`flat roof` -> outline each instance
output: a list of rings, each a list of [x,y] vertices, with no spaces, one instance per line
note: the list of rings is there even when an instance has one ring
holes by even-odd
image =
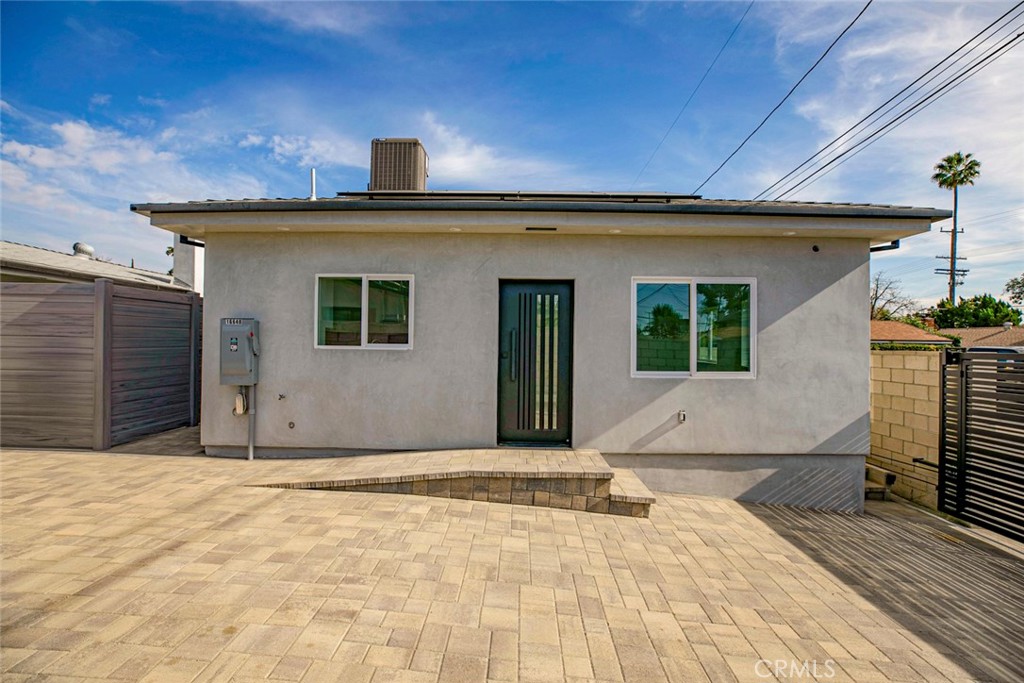
[[[132,211],[148,217],[154,214],[248,212],[345,211],[525,211],[538,212],[744,215],[748,216],[925,219],[934,222],[951,217],[953,212],[943,209],[879,204],[763,201],[707,199],[694,195],[663,193],[477,191],[476,191],[347,191],[338,193],[336,197],[319,199],[299,198],[220,200],[209,199],[200,201],[131,204]]]
[[[786,237],[867,239],[871,245],[884,244],[929,231],[931,223],[951,217],[950,210],[877,204],[794,202],[705,199],[695,195],[660,193],[482,191],[362,191],[347,191],[325,199],[296,198],[221,200],[133,204],[131,210],[150,219],[151,225],[199,240],[218,233],[329,232],[386,234],[417,233],[592,235],[703,237]]]

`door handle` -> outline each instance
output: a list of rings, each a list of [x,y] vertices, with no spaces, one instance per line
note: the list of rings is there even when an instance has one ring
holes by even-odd
[[[512,350],[510,356],[510,378],[512,382],[517,382],[517,369],[519,360],[518,355],[518,341],[517,328],[513,328],[510,332],[510,347]]]

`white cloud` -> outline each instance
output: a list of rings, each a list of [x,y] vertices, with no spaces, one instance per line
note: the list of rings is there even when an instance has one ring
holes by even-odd
[[[238,147],[245,148],[254,147],[263,145],[265,140],[262,136],[250,133],[244,139],[238,143]]]
[[[28,143],[9,138],[2,146],[3,238],[34,244],[64,247],[79,239],[95,245],[98,253],[125,264],[134,257],[139,265],[159,270],[169,268],[162,250],[172,239],[168,233],[147,227],[144,220],[127,211],[130,203],[191,200],[200,197],[265,196],[265,184],[245,172],[216,170],[208,173],[197,170],[185,159],[165,147],[167,129],[154,137],[132,136],[119,129],[97,127],[82,120],[67,120],[49,126],[50,139]]]
[[[387,16],[380,7],[361,3],[343,2],[265,2],[258,1],[241,3],[253,11],[266,22],[278,25],[285,24],[296,30],[307,32],[322,33],[346,36],[361,36],[384,21]]]
[[[31,167],[48,170],[62,169],[75,169],[107,175],[121,173],[129,166],[137,166],[172,161],[174,155],[156,150],[153,146],[136,139],[130,138],[117,131],[97,129],[84,121],[78,120],[55,124],[50,128],[61,138],[57,146],[29,145],[14,141],[5,142],[2,148],[3,152]]]
[[[93,95],[90,99],[90,106],[105,106],[110,103],[112,98],[110,94],[104,94],[98,93]]]
[[[367,125],[359,118],[355,124],[340,120],[332,110],[310,100],[309,94],[288,84],[268,84],[257,92],[244,91],[227,97],[216,106],[206,106],[180,114],[174,120],[174,149],[184,156],[207,156],[211,150],[221,150],[220,163],[225,164],[243,151],[265,153],[263,158],[278,168],[263,169],[265,173],[280,170],[282,165],[305,167],[368,167],[370,136],[351,132],[356,126]]]
[[[945,4],[879,3],[872,7],[811,79],[798,90],[792,101],[798,112],[820,131],[818,142],[823,145],[907,85],[992,20],[1004,9],[990,3],[976,3],[977,11],[965,12],[963,8]],[[1021,141],[1019,122],[1024,122],[1024,110],[1019,105],[1024,92],[1016,75],[1024,68],[1024,56],[1011,51],[930,107],[897,128],[847,168],[870,165],[889,171],[923,167],[929,169],[940,157],[962,146],[968,151],[985,149],[990,165],[1006,166],[1002,160],[1020,153]],[[779,8],[786,10],[775,14],[777,32],[790,44],[824,40],[821,27],[833,25],[837,12],[850,12],[849,5],[790,3]],[[914,40],[907,40],[906,25],[916,25]],[[915,185],[920,175],[904,174]],[[885,176],[884,187],[891,189],[891,175]],[[978,125],[988,120],[999,125]]]
[[[329,166],[334,165],[365,166],[367,161],[363,158],[368,156],[365,147],[339,135],[332,134],[312,139],[302,135],[273,135],[268,144],[277,161],[294,163],[301,167],[312,166]]]
[[[59,188],[33,183],[32,176],[21,167],[5,159],[0,159],[5,204],[12,202],[19,202],[31,207],[43,209],[49,206],[63,194]]]
[[[849,160],[791,198],[806,201],[858,201],[952,208],[951,192],[939,189],[929,180],[936,162],[953,151],[972,152],[982,163],[982,174],[974,186],[960,191],[960,224],[967,231],[961,236],[959,254],[969,256],[965,265],[971,270],[960,292],[967,296],[986,291],[998,294],[1009,277],[1019,273],[1020,251],[1003,258],[984,250],[1005,248],[1024,239],[1024,224],[1019,216],[1011,213],[971,226],[984,216],[1024,206],[1024,135],[1024,86],[1018,75],[1024,71],[1024,50],[1010,50],[955,89]],[[781,160],[779,154],[763,154],[745,180],[750,196],[762,190],[779,177],[780,165],[788,170],[845,130],[957,48],[1006,10],[1004,5],[982,2],[963,7],[949,3],[875,3],[789,103],[818,132],[813,144]],[[933,257],[949,253],[949,236],[938,231],[949,224],[940,223],[930,233],[903,241],[901,250],[873,255],[873,267],[898,274],[910,294],[932,304],[946,291],[946,279],[931,272],[942,263]],[[821,49],[853,15],[850,4],[778,4],[779,12],[772,14],[779,37],[780,61],[794,61],[794,46],[804,45],[804,55]],[[912,39],[908,39],[906,26],[916,26]]]
[[[579,189],[586,184],[564,164],[534,157],[522,156],[474,141],[459,132],[457,128],[440,122],[434,112],[425,112],[420,119],[426,131],[423,141],[430,158],[430,174],[433,181],[442,185],[459,185],[492,189]]]

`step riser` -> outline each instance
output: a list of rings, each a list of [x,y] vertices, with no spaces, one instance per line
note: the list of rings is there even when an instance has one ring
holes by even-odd
[[[644,518],[649,516],[650,504],[611,499],[611,479],[531,477],[515,477],[470,477],[436,478],[383,483],[349,484],[339,482],[302,486],[306,489],[404,494],[553,508]],[[299,488],[293,484],[286,488]]]
[[[656,498],[631,470],[611,468],[597,450],[472,449],[386,454],[359,458],[342,463],[335,478],[317,481],[300,481],[258,484],[263,487],[302,490],[354,491],[427,496],[540,507],[644,518],[648,517]]]

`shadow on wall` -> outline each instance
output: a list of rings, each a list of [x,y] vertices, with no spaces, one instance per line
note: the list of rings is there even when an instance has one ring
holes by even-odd
[[[864,414],[806,453],[788,454],[604,454],[611,466],[631,468],[652,490],[721,497],[757,503],[775,504],[852,512],[862,511],[864,492],[864,458],[868,451],[870,439],[870,418]],[[669,418],[645,436],[630,445],[638,451],[681,424],[673,413]]]
[[[738,500],[760,503],[778,503],[802,507],[850,512],[859,512],[863,509],[864,483],[863,457],[870,451],[870,414],[865,414],[813,448],[811,454],[857,456],[853,462],[847,462],[847,458],[815,459],[804,467],[792,466],[766,477],[739,496]],[[793,459],[798,461],[803,456],[797,455]]]
[[[680,423],[678,412],[672,414],[669,418],[655,428],[639,439],[630,444],[630,450],[640,451],[670,432],[675,429],[682,427],[684,423]]]
[[[863,468],[833,467],[817,464],[817,466],[780,470],[764,478],[736,499],[748,502],[782,504],[801,507],[848,512],[858,512],[862,510],[864,492],[863,483]]]
[[[1024,561],[986,545],[940,520],[896,503],[869,502],[864,516],[780,507],[743,505],[749,512],[879,610],[924,641],[975,679],[985,681],[1024,681]],[[882,624],[852,624],[894,662],[894,668],[906,659],[907,644],[881,632]],[[919,676],[930,678],[918,665]]]
[[[866,413],[860,418],[854,421],[812,449],[810,453],[833,454],[847,454],[868,455],[870,451],[870,413]]]
[[[867,455],[870,451],[870,414],[865,414],[810,450],[809,453],[822,454],[844,454]],[[628,445],[631,452],[639,452],[673,430],[684,427],[685,423],[680,422],[678,412],[671,412],[668,418],[646,434]]]
[[[864,458],[857,455],[688,455],[641,454],[637,455],[605,454],[605,459],[612,467],[630,467],[643,482],[655,491],[711,496],[757,503],[796,506],[858,513],[863,507]]]

